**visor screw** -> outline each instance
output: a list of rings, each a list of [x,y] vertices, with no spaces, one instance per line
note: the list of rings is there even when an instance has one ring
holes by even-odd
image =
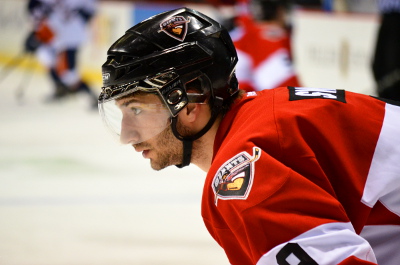
[[[112,90],[110,87],[106,87],[105,89],[104,87],[104,93],[105,93],[107,97],[111,96]]]
[[[172,91],[168,94],[167,99],[167,103],[173,105],[173,104],[177,104],[182,98],[182,94],[183,94],[181,90],[177,89],[176,89]]]

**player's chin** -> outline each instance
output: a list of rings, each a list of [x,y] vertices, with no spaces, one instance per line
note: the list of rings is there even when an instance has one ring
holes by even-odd
[[[158,171],[159,171],[171,165],[168,164],[166,163],[161,163],[157,161],[154,159],[150,159],[150,164],[152,169]]]

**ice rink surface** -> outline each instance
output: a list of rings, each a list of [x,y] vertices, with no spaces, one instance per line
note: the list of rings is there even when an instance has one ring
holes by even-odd
[[[119,145],[105,129],[97,112],[89,108],[89,99],[82,95],[77,95],[60,102],[44,103],[44,99],[51,93],[50,83],[41,72],[35,72],[30,80],[26,71],[17,71],[9,74],[0,84],[0,265],[7,265],[170,265],[229,264],[222,250],[208,233],[202,221],[200,211],[201,195],[205,174],[193,165],[183,169],[171,168],[158,172],[151,170],[149,163],[131,147]],[[22,83],[23,97],[18,99],[16,94]]]

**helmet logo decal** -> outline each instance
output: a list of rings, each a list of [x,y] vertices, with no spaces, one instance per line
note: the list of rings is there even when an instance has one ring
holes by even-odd
[[[176,16],[167,19],[160,23],[160,27],[161,29],[157,32],[161,32],[161,31],[165,33],[169,36],[180,41],[184,41],[185,38],[187,33],[187,23],[190,23],[190,19],[186,20],[183,16]]]

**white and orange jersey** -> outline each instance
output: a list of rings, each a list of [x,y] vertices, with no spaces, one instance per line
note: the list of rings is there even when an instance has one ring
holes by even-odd
[[[33,19],[35,35],[42,44],[37,50],[36,54],[39,60],[45,67],[56,69],[57,73],[60,77],[63,83],[67,85],[73,85],[79,82],[80,78],[76,64],[76,55],[70,57],[74,58],[68,58],[67,52],[73,50],[77,52],[88,39],[88,22],[91,17],[95,15],[97,0],[40,0],[42,4],[31,10],[31,14]]]
[[[48,18],[48,23],[52,30],[55,32],[54,45],[57,50],[62,50],[76,48],[80,47],[86,40],[87,42],[88,34],[87,21],[82,13],[94,15],[95,11],[96,0],[65,0],[61,1],[55,0],[53,7],[53,11]]]
[[[224,249],[231,263],[240,265],[255,264],[259,265],[290,264],[378,264],[388,265],[397,264],[400,259],[400,254],[397,249],[400,244],[400,106],[389,104],[373,97],[341,90],[291,87],[280,88],[249,93],[235,104],[222,121],[215,139],[213,161],[205,182],[202,205],[202,215],[209,232]]]
[[[39,5],[37,9],[32,10],[31,16],[35,25],[35,29],[38,39],[43,43],[51,46],[57,51],[61,51],[67,49],[76,48],[83,44],[87,39],[87,17],[90,17],[94,15],[96,11],[96,0],[41,0],[42,5]],[[44,10],[46,12],[38,12]]]

